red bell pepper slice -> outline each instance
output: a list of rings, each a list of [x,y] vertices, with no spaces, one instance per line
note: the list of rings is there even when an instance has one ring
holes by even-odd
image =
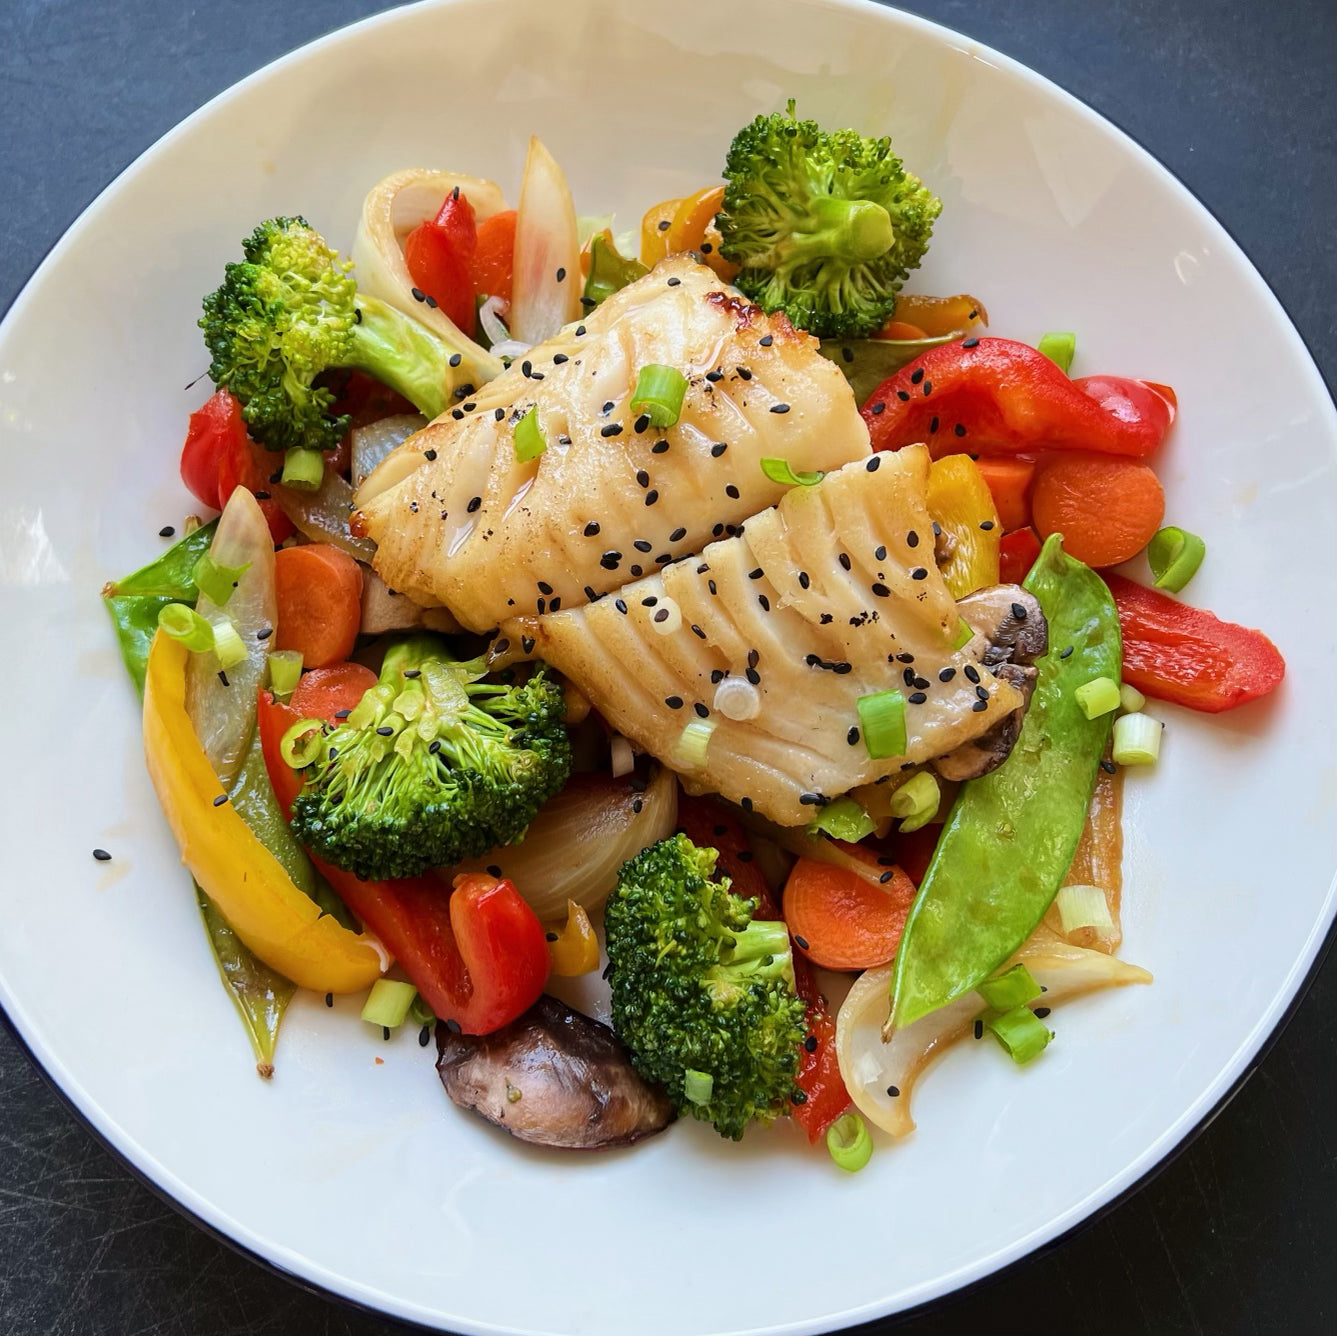
[[[1000,542],[1000,581],[1004,583],[1021,583],[1029,572],[1041,550],[1041,543],[1034,529],[1027,526],[1005,534]]]
[[[1230,709],[1273,691],[1284,677],[1286,663],[1274,644],[1260,631],[1222,621],[1209,611],[1195,608],[1118,575],[1105,574],[1119,613],[1123,644],[1123,679],[1146,695],[1212,714]]]
[[[473,208],[456,187],[447,197],[435,218],[423,222],[410,233],[404,243],[405,260],[415,287],[440,308],[463,333],[472,337],[475,327],[476,295],[470,264],[477,246],[477,231]]]
[[[1048,449],[1072,449],[1141,457],[1154,452],[1164,440],[1176,413],[1172,392],[1143,381],[1107,376],[1072,380],[1048,358],[1026,344],[999,338],[974,338],[930,349],[879,385],[862,409],[874,450],[897,449],[915,442],[927,442],[934,456],[964,452],[985,455],[1027,453]]]
[[[262,449],[250,440],[246,431],[240,403],[225,391],[219,391],[205,406],[223,437],[223,444],[216,461],[216,482],[219,505],[225,505],[235,488],[241,485],[254,493],[275,544],[281,543],[294,532],[294,525],[270,493],[271,475],[282,470],[282,456]],[[192,414],[192,428],[196,416]]]
[[[536,915],[510,882],[477,873],[458,877],[451,893],[433,876],[380,881],[365,881],[312,855],[313,863],[356,916],[384,943],[437,1017],[466,1034],[489,1034],[521,1016],[540,997],[550,969],[545,933]],[[304,781],[282,758],[278,748],[285,731],[302,716],[291,706],[279,702],[263,689],[258,692],[258,724],[267,771],[281,807],[287,815]],[[329,718],[345,705],[346,692],[331,690],[319,711],[316,691],[308,691],[302,701],[304,708]]]
[[[811,964],[796,951],[794,958],[797,994],[806,1001],[808,1037],[801,1050],[796,1083],[807,1099],[791,1106],[790,1113],[814,1144],[852,1103],[841,1076],[836,1054],[834,1018],[818,989]],[[682,794],[679,801],[678,826],[698,847],[714,847],[718,852],[717,871],[730,877],[734,892],[758,902],[754,917],[760,920],[780,920],[780,907],[755,864],[746,832],[728,809],[715,800]]]
[[[187,434],[180,459],[180,472],[183,482],[201,503],[215,510],[221,510],[225,497],[220,497],[220,468],[223,458],[233,450],[237,441],[245,442],[246,432],[239,402],[225,390],[219,390],[200,408],[190,415]]]

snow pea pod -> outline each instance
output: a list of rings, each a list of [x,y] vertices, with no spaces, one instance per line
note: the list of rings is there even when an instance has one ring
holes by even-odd
[[[1049,537],[1024,584],[1039,602],[1049,622],[1049,652],[1039,660],[1035,692],[1012,754],[997,770],[962,786],[906,923],[893,978],[890,1029],[905,1026],[963,995],[989,976],[1027,940],[1055,896],[1080,840],[1101,759],[1109,739],[1113,714],[1088,721],[1074,697],[1076,688],[1099,676],[1121,679],[1121,643],[1117,611],[1105,583],[1088,567],[1063,553],[1060,534]]]

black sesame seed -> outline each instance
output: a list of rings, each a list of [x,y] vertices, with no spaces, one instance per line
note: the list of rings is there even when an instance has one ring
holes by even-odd
[[[926,694],[922,691],[913,691],[907,698],[908,703],[915,704],[922,704],[926,702],[927,698]]]
[[[622,433],[623,429],[621,424],[613,423],[607,425],[601,429],[600,435],[604,438],[616,437]]]
[[[218,794],[213,800],[213,806],[217,807],[221,806],[227,802],[228,798],[227,794]]]
[[[535,642],[534,638],[527,636],[523,636],[521,642],[522,652],[528,654],[532,652],[535,646]]]
[[[1011,610],[1013,618],[1017,620],[1025,620],[1028,614],[1025,606],[1018,602],[1011,603]]]
[[[744,796],[739,799],[739,804],[742,810],[749,812],[753,811],[754,805],[753,801],[749,796]]]
[[[820,794],[812,792],[805,792],[800,795],[798,800],[800,805],[811,806],[817,806],[824,805],[823,799]]]
[[[655,442],[651,448],[651,453],[657,455],[665,453],[670,449],[670,442],[666,439],[662,439]]]
[[[652,549],[652,544],[647,540],[639,539],[633,541],[633,547],[638,551],[645,553],[649,553]]]
[[[736,485],[731,483],[726,485],[725,489],[726,495],[732,499],[740,499],[740,491]]]
[[[967,664],[963,670],[965,677],[973,684],[977,684],[981,681],[978,671],[973,664]]]
[[[884,402],[879,402],[871,405],[871,413],[874,415],[881,415],[885,410],[886,406]]]
[[[711,595],[714,596],[718,593],[716,582],[712,579],[708,580],[708,588]]]
[[[582,324],[577,326],[574,332],[576,337],[580,337],[586,335],[586,327]]]
[[[889,869],[878,877],[879,883],[885,884],[892,880],[894,876],[894,869]]]
[[[169,538],[175,535],[175,527],[169,524],[162,527],[159,531],[159,536],[163,538]]]
[[[808,589],[811,583],[809,575],[805,571],[800,571],[797,578],[801,588]]]
[[[860,729],[856,726],[851,726],[847,732],[847,741],[848,745],[853,746],[859,742],[860,738]]]
[[[979,528],[984,531],[991,531],[995,526],[994,521],[990,520],[986,520],[979,523]]]
[[[553,587],[546,581],[540,580],[536,582],[539,592],[545,595],[551,595],[553,592]]]
[[[693,633],[703,640],[707,638],[704,630],[698,624],[692,624],[690,628]]]
[[[803,1105],[808,1101],[808,1097],[807,1093],[800,1089],[795,1089],[790,1095],[790,1101],[796,1105]]]
[[[642,606],[647,607],[654,607],[658,601],[657,596],[651,595],[642,599],[641,602]]]
[[[776,414],[784,414],[790,412],[790,405],[786,403],[778,403],[770,407],[770,412]]]
[[[653,506],[659,498],[659,493],[656,489],[652,489],[645,495],[645,503],[646,507]]]
[[[568,355],[562,353],[558,353],[553,356],[552,360],[554,365],[560,365],[565,363],[569,360]]]
[[[713,458],[720,458],[728,449],[727,443],[722,442],[718,442],[712,445],[710,452]]]
[[[940,423],[939,417],[935,416],[931,418],[929,425],[929,434],[936,434],[939,429]]]
[[[1071,656],[1074,651],[1074,647],[1070,645],[1063,650],[1059,655],[1060,660],[1066,659]]]
[[[806,1052],[811,1053],[815,1052],[818,1047],[818,1040],[814,1035],[810,1034],[803,1040],[803,1046]],[[800,949],[807,949],[808,945],[807,941],[800,936],[796,935],[794,939],[796,944],[800,946]]]
[[[910,375],[910,383],[917,385],[923,381],[925,375],[925,371],[923,367],[919,367]]]
[[[655,560],[657,564],[663,565],[671,563],[673,560],[671,553],[664,553],[656,556]]]
[[[642,573],[642,567],[638,564],[632,564],[629,568],[629,573],[634,577],[640,577]]]
[[[335,719],[347,719],[351,713],[351,709],[342,709],[344,710],[337,711],[334,716]]]
[[[672,710],[677,710],[683,707],[684,701],[680,696],[674,695],[665,698],[665,705]]]
[[[425,1023],[421,1028],[419,1033],[418,1040],[420,1047],[427,1047],[430,1042],[431,1036],[431,1026]]]
[[[750,667],[745,670],[745,675],[748,681],[754,686],[760,684],[761,678],[758,670],[754,667]]]
[[[976,347],[979,342],[978,337],[971,337],[962,342],[961,347],[967,349]],[[973,318],[976,313],[972,311],[971,318]]]
[[[1114,774],[1117,770],[1117,766],[1110,759],[1103,759],[1100,763],[1101,769],[1108,774]]]
[[[666,219],[660,221],[657,226],[659,231],[667,231],[671,226],[671,220]]]
[[[1051,1013],[1051,1009],[1045,1005],[1034,1009],[1033,1014],[1039,1019],[1047,1018]]]
[[[675,543],[680,541],[685,537],[687,532],[686,528],[681,526],[673,530],[669,537],[669,541]]]
[[[768,597],[764,594],[758,596],[758,603],[765,612],[770,612],[770,603]]]
[[[615,570],[621,562],[622,556],[621,552],[616,550],[609,550],[602,554],[600,561],[602,568],[609,570]]]
[[[662,608],[655,612],[653,616],[653,621],[657,624],[661,624],[669,619],[670,611],[666,608]]]
[[[983,1021],[977,1018],[973,1024],[973,1035],[974,1039],[978,1040],[982,1038],[984,1032]]]
[[[723,373],[715,370],[705,373],[705,380],[709,383],[713,384],[723,379]]]
[[[886,1092],[889,1097],[894,1098],[899,1097],[900,1091],[898,1087],[894,1085],[890,1085],[886,1088]]]
[[[452,1018],[448,1018],[445,1022],[447,1029],[452,1033],[457,1034],[461,1033],[461,1026],[459,1022]]]
[[[712,252],[713,248],[710,242],[702,242],[702,243],[699,249],[701,254],[708,254]]]
[[[437,452],[433,449],[429,448],[423,452],[423,455],[426,460],[430,462],[434,461],[437,457]]]
[[[667,281],[667,286],[672,287],[680,285],[681,279],[675,276],[669,278]]]
[[[910,664],[915,663],[915,657],[912,653],[906,652],[902,652],[895,655],[896,661],[903,663]]]
[[[739,378],[745,381],[750,381],[752,378],[752,372],[748,369],[742,366],[736,366],[736,372]]]
[[[881,458],[880,454],[873,454],[868,460],[866,464],[866,468],[868,472],[876,472],[880,466]]]
[[[910,394],[904,390],[897,390],[896,392],[897,398],[904,402],[908,402],[910,398]]]
[[[642,414],[636,418],[633,427],[634,432],[638,434],[645,432],[651,423],[648,414]]]
[[[770,347],[773,343],[773,336],[770,334],[766,334],[760,338],[759,342],[761,347]]]
[[[987,699],[973,701],[971,708],[973,712],[982,712],[988,709],[988,704]]]
[[[223,686],[230,686],[230,683],[225,671],[220,669],[217,676]]]
[[[851,570],[852,564],[851,560],[848,554],[841,552],[838,556],[839,565],[847,572]]]
[[[913,667],[906,667],[903,671],[902,677],[904,682],[908,686],[912,686],[916,679],[917,675]]]
[[[928,569],[921,567],[916,567],[911,572],[911,578],[918,581],[926,579],[928,575]]]
[[[718,669],[712,669],[710,676],[710,680],[713,685],[718,685],[724,678],[727,675],[724,670]],[[723,828],[716,827],[716,835],[723,833]]]
[[[707,706],[702,703],[696,702],[693,707],[695,712],[699,718],[704,719],[709,718],[709,710]]]
[[[95,860],[101,862],[111,861],[112,856],[107,850],[100,848],[93,848],[92,855]]]
[[[888,597],[890,593],[888,586],[881,582],[874,582],[871,586],[871,592],[877,597]]]
[[[956,423],[953,429],[955,435],[959,438],[963,437],[967,434],[966,427],[960,423]]]
[[[628,609],[626,603],[623,599],[619,598],[615,600],[614,606],[619,613],[626,614]]]
[[[645,469],[639,469],[636,474],[636,481],[643,489],[649,485],[649,474]]]
[[[411,294],[414,299],[419,302],[425,301],[425,295],[417,286],[411,288]]]
[[[566,271],[564,267],[559,267],[556,271],[556,281],[561,282],[565,279]]]
[[[596,536],[600,531],[600,526],[598,522],[590,521],[585,526],[583,532],[584,536],[589,537]]]
[[[333,1008],[334,1004],[334,1000],[332,992],[327,992],[325,996],[325,1003],[328,1008]]]

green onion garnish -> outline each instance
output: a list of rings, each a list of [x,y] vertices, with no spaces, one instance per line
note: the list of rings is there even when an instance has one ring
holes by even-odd
[[[896,790],[890,798],[889,805],[892,815],[903,819],[899,828],[903,833],[911,833],[928,823],[937,813],[941,799],[941,791],[936,777],[928,771],[921,771]]]
[[[193,569],[193,578],[197,588],[217,606],[223,607],[231,597],[237,584],[250,567],[250,562],[235,567],[219,565],[208,553],[203,553]]]
[[[1114,926],[1104,889],[1091,885],[1072,885],[1061,888],[1056,897],[1055,903],[1060,915],[1062,930],[1066,937],[1077,931],[1089,928],[1104,933],[1111,932]]]
[[[319,489],[323,482],[325,461],[321,452],[304,448],[294,447],[286,451],[281,478],[282,484],[297,490],[312,491]]]
[[[839,1168],[851,1173],[859,1171],[868,1163],[873,1151],[873,1143],[863,1118],[857,1113],[849,1112],[844,1114],[831,1124],[826,1133],[826,1144],[832,1159]]]
[[[687,1068],[684,1073],[684,1094],[687,1100],[698,1105],[709,1103],[713,1092],[713,1076],[708,1073]]]
[[[959,618],[955,636],[952,643],[953,650],[958,650],[964,647],[973,637],[975,633],[974,628],[963,618]]]
[[[1157,720],[1143,713],[1129,713],[1115,720],[1111,755],[1115,763],[1121,765],[1153,764],[1158,760],[1163,730],[1163,725]]]
[[[843,797],[826,806],[816,818],[810,822],[807,829],[812,833],[824,833],[835,839],[856,843],[876,829],[876,824],[860,804],[851,798]]]
[[[1074,357],[1076,344],[1076,334],[1069,332],[1055,332],[1045,334],[1037,345],[1037,350],[1056,364],[1066,375],[1069,371]]]
[[[717,725],[715,720],[694,719],[685,726],[675,749],[677,758],[692,767],[705,765],[710,739]]]
[[[220,618],[212,624],[214,643],[213,647],[221,667],[225,670],[247,659],[247,649],[235,627],[228,618]]]
[[[276,651],[269,652],[268,659],[269,685],[275,696],[281,699],[291,695],[300,680],[303,664],[303,655],[297,651]]]
[[[1006,1012],[1041,996],[1042,990],[1024,963],[1018,963],[1002,974],[979,985],[977,990],[989,1007],[998,1012]]]
[[[900,691],[893,689],[869,694],[858,699],[856,704],[864,740],[869,756],[874,759],[903,756],[908,742],[905,721],[905,699]]]
[[[409,1013],[410,1019],[419,1026],[435,1024],[437,1018],[433,1010],[422,997],[419,993],[412,1002]]]
[[[165,633],[184,644],[187,649],[196,652],[206,652],[214,647],[214,630],[208,621],[188,605],[180,603],[169,603],[161,608],[158,615],[158,625]]]
[[[1088,720],[1093,720],[1118,708],[1120,704],[1120,686],[1109,677],[1102,676],[1092,680],[1075,689],[1074,696],[1083,713]]]
[[[541,456],[547,447],[537,416],[537,408],[533,406],[516,425],[513,437],[513,443],[516,459],[520,462],[528,462]]]
[[[686,377],[675,367],[658,364],[650,364],[641,368],[629,405],[632,414],[644,414],[655,428],[665,428],[675,425],[679,419],[687,385]]]
[[[1120,707],[1126,714],[1140,711],[1146,706],[1146,698],[1139,690],[1124,682],[1120,687]]]
[[[793,486],[812,486],[821,481],[825,473],[819,470],[809,471],[795,471],[787,460],[776,457],[762,457],[759,462],[762,471],[768,479],[779,484]]]
[[[1043,1023],[1026,1005],[1020,1005],[1000,1014],[984,1017],[984,1025],[998,1040],[1014,1061],[1021,1065],[1028,1063],[1040,1054],[1054,1036]]]
[[[303,718],[289,727],[280,741],[279,751],[283,761],[293,769],[301,769],[315,761],[322,751],[324,743],[324,734],[321,720],[313,718]]]
[[[378,1027],[393,1029],[403,1024],[418,990],[410,983],[382,978],[374,981],[361,1013],[362,1020]]]
[[[1154,535],[1147,548],[1148,561],[1154,576],[1154,587],[1177,594],[1184,588],[1199,568],[1205,555],[1205,542],[1198,536],[1175,526],[1165,526]]]

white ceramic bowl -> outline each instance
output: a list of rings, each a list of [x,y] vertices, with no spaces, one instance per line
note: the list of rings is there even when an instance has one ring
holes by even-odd
[[[1017,64],[913,17],[842,0],[739,0],[725,24],[706,0],[664,5],[461,1],[387,13],[294,54],[224,94],[165,138],[108,189],[48,257],[0,329],[0,616],[6,629],[0,699],[24,702],[5,726],[13,781],[0,815],[10,868],[0,887],[0,999],[37,1057],[102,1135],[183,1206],[242,1245],[302,1278],[396,1315],[458,1330],[655,1336],[823,1330],[907,1307],[987,1274],[1075,1224],[1157,1164],[1230,1088],[1293,997],[1333,916],[1337,818],[1333,523],[1337,513],[1337,437],[1331,400],[1280,307],[1227,235],[1166,172],[1102,119]],[[950,1056],[920,1088],[917,1134],[846,1178],[785,1127],[732,1146],[700,1126],[683,1126],[631,1152],[589,1157],[534,1153],[449,1106],[412,1034],[384,1045],[356,1020],[356,1005],[301,998],[286,1020],[273,1084],[257,1081],[244,1037],[213,970],[189,886],[141,765],[136,705],[97,595],[102,582],[150,558],[189,505],[173,466],[205,357],[195,326],[199,300],[256,220],[298,210],[346,246],[364,190],[389,170],[412,163],[464,169],[515,185],[528,134],[539,131],[569,173],[580,209],[635,219],[648,203],[716,178],[732,131],[791,96],[822,122],[888,132],[946,206],[919,289],[978,293],[1000,332],[1031,340],[1050,327],[1080,331],[1080,366],[1172,382],[1183,412],[1161,464],[1172,520],[1207,536],[1210,552],[1191,599],[1274,635],[1291,669],[1276,698],[1215,720],[1157,708],[1169,725],[1161,766],[1129,780],[1125,955],[1156,972],[1155,987],[1100,995],[1055,1013],[1059,1042],[1030,1070],[975,1046]]]

